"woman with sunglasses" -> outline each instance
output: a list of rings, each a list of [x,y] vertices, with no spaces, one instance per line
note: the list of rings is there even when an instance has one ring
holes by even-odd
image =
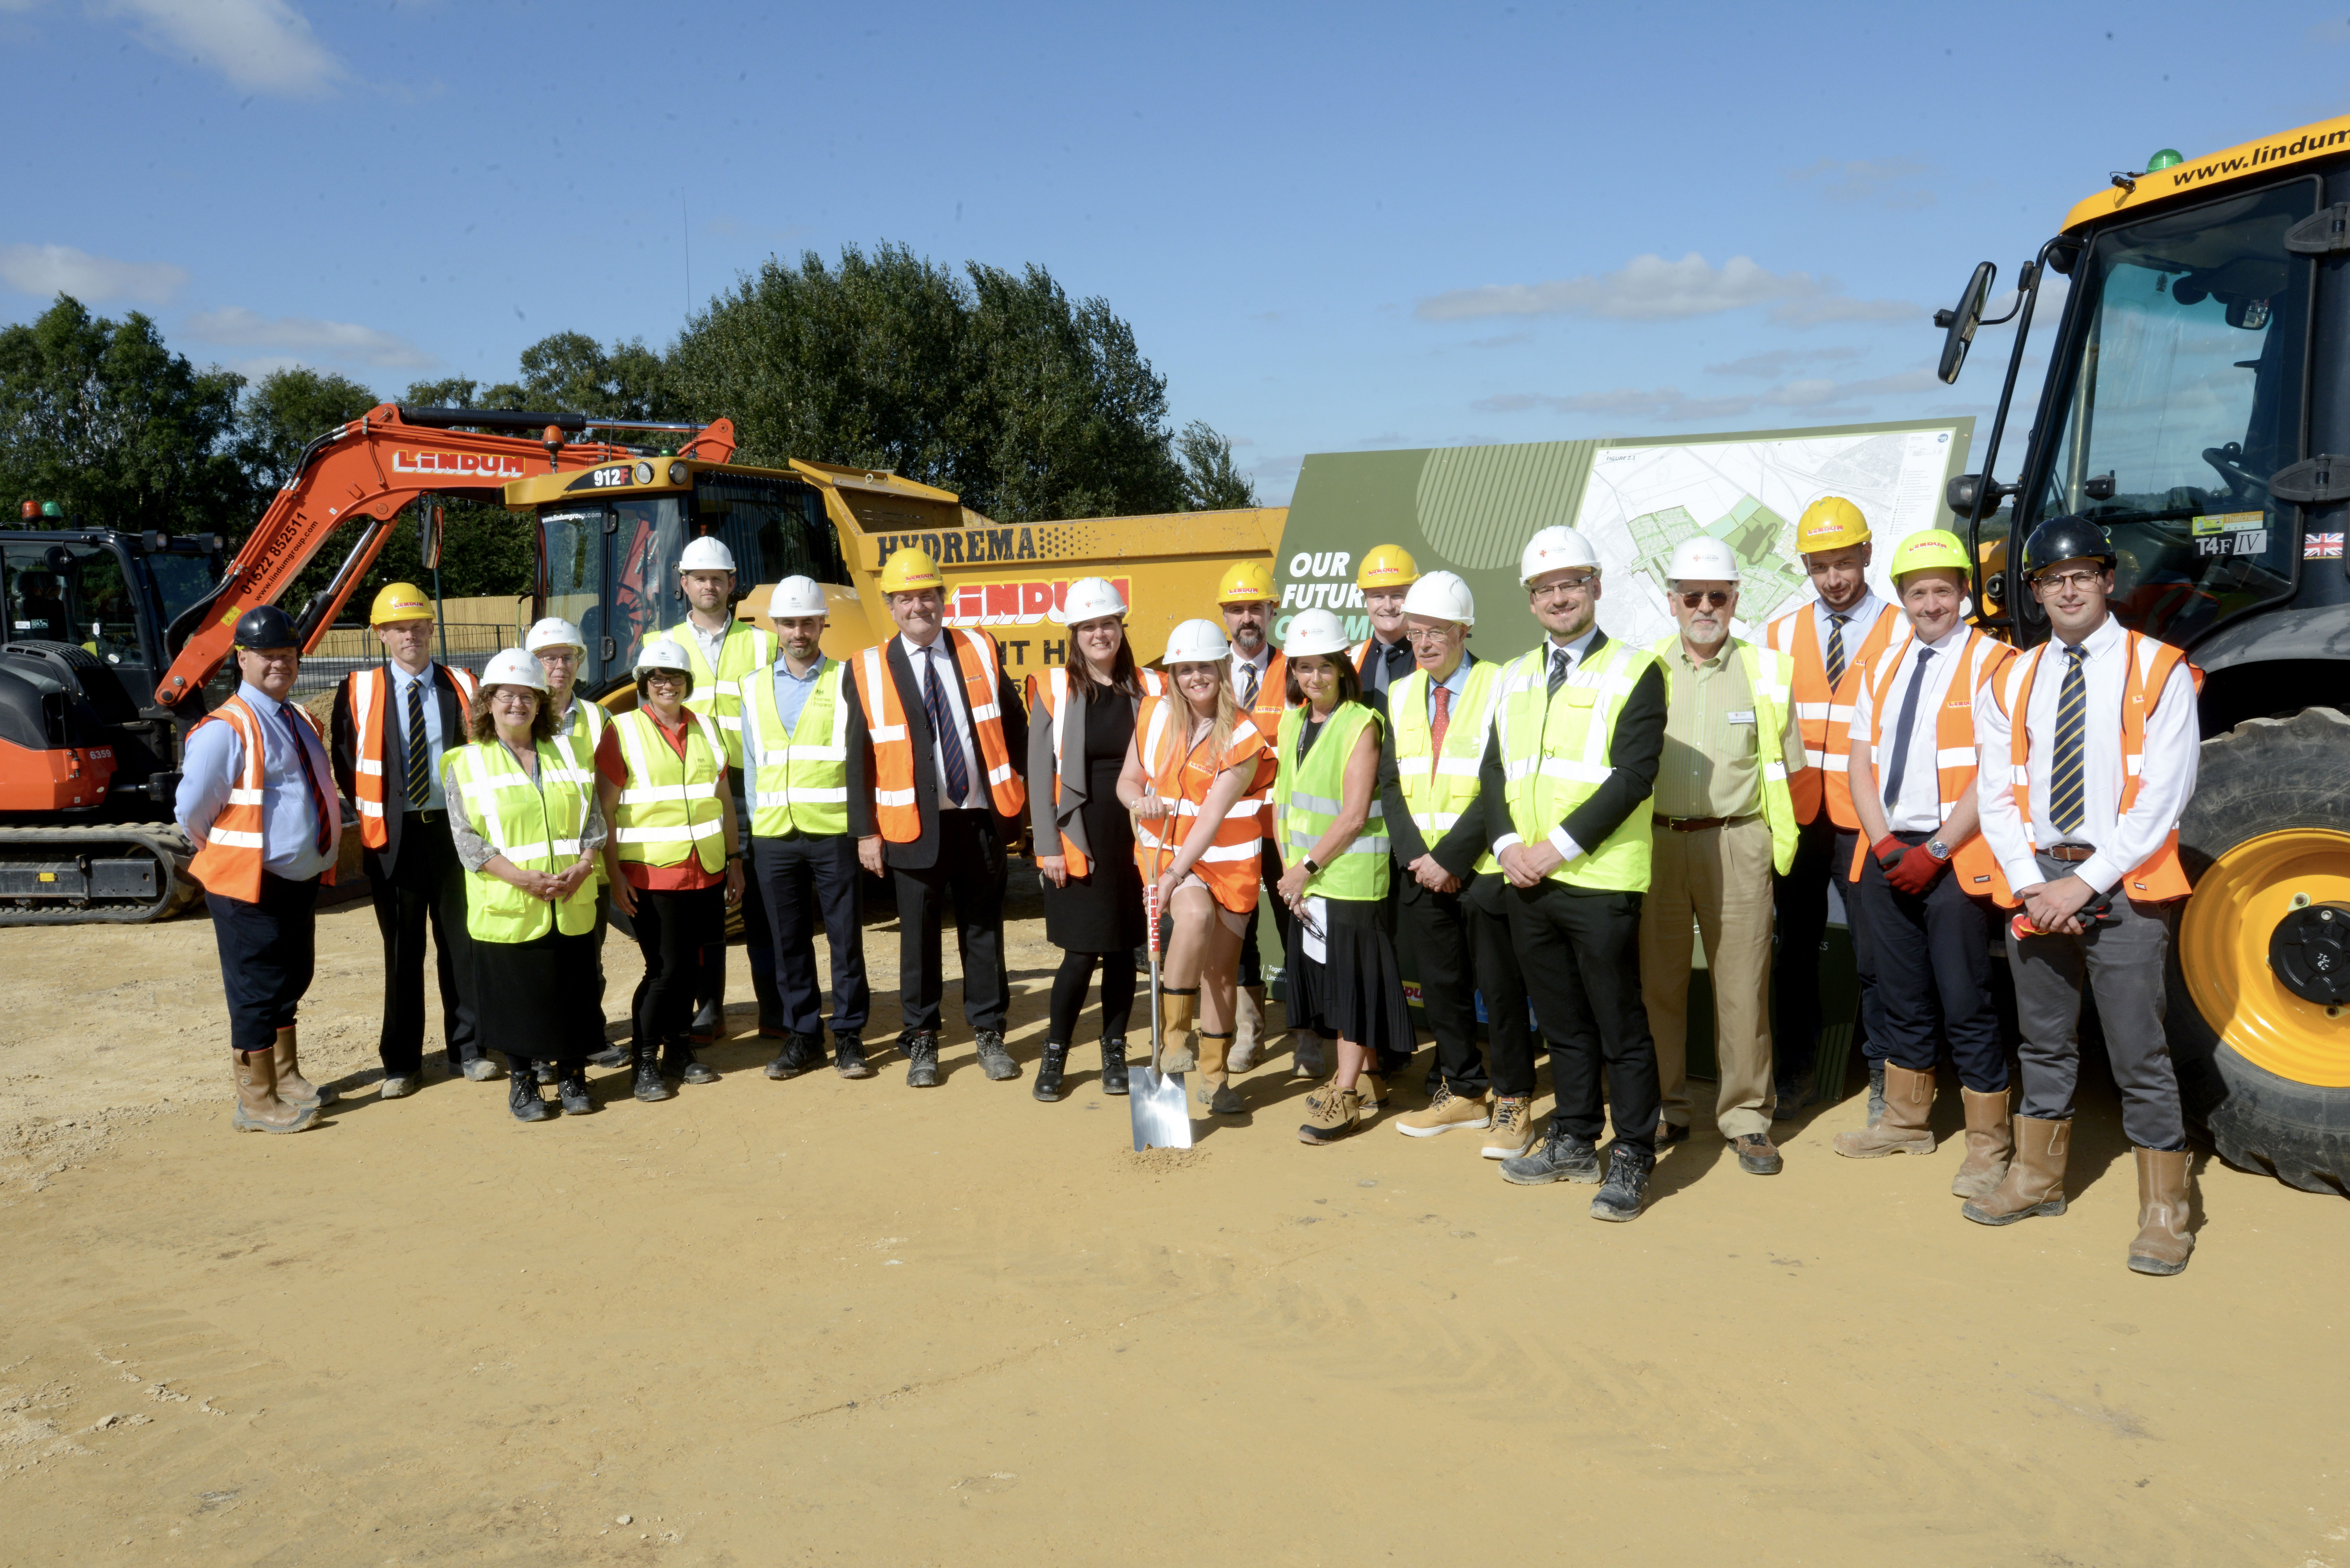
[[[1392,939],[1387,898],[1390,849],[1376,790],[1383,718],[1365,703],[1343,626],[1334,613],[1315,607],[1292,618],[1284,649],[1291,690],[1277,740],[1279,772],[1274,793],[1275,838],[1285,864],[1278,895],[1294,914],[1285,971],[1293,1029],[1336,1042],[1336,1075],[1308,1098],[1300,1139],[1313,1146],[1331,1143],[1353,1131],[1386,1096],[1374,1065],[1380,1053],[1411,1054],[1415,1042]]]

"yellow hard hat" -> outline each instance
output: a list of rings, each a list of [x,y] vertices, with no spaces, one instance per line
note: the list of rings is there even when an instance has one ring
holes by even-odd
[[[943,588],[943,579],[937,565],[928,552],[918,546],[906,546],[895,551],[886,562],[879,578],[879,587],[885,594]]]
[[[1930,568],[1948,568],[1959,571],[1963,580],[1970,567],[1965,547],[1954,534],[1945,530],[1928,529],[1906,537],[1893,553],[1889,574],[1898,584],[1903,574]]]
[[[434,619],[434,610],[432,599],[420,587],[405,582],[393,582],[384,586],[374,598],[369,614],[369,626],[379,626],[409,621]]]
[[[1222,604],[1246,602],[1270,602],[1275,597],[1274,576],[1268,564],[1261,561],[1246,561],[1227,568],[1219,578],[1215,602]]]
[[[1868,522],[1856,505],[1841,496],[1829,495],[1814,502],[1803,514],[1797,524],[1795,546],[1799,554],[1807,554],[1866,543],[1872,538]]]
[[[1364,592],[1408,587],[1418,579],[1419,574],[1414,557],[1400,545],[1383,544],[1373,548],[1364,556],[1357,572],[1357,587]]]

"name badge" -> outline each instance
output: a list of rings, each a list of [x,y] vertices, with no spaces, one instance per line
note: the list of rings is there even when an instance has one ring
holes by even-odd
[[[1752,710],[1730,711],[1727,715],[1727,722],[1733,724],[1751,724],[1756,722],[1755,713]]]

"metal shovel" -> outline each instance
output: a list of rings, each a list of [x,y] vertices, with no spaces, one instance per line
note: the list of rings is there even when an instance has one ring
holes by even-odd
[[[1134,1070],[1128,1085],[1134,1148],[1138,1153],[1153,1147],[1188,1149],[1193,1145],[1185,1080],[1180,1073],[1162,1073],[1159,1067],[1163,1035],[1160,1012],[1159,928],[1156,879],[1144,887],[1150,986],[1149,1006],[1152,1048],[1149,1064]]]

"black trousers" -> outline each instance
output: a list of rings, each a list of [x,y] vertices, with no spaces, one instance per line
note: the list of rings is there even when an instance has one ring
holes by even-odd
[[[1796,1083],[1813,1069],[1823,1017],[1820,979],[1823,940],[1828,925],[1827,890],[1832,880],[1848,896],[1851,886],[1844,880],[1860,835],[1835,826],[1824,808],[1815,821],[1799,826],[1796,852],[1787,872],[1774,877],[1774,916],[1777,943],[1772,981],[1777,1009],[1774,1040],[1776,1080]],[[1877,966],[1868,945],[1869,921],[1847,904],[1846,915],[1858,981],[1860,1030],[1870,1058],[1884,1059],[1882,1008],[1876,986]]]
[[[1051,992],[1048,1041],[1065,1045],[1073,1042],[1094,971],[1098,965],[1102,978],[1102,1037],[1106,1040],[1122,1040],[1130,1023],[1137,986],[1132,950],[1098,954],[1065,950]]]
[[[676,891],[637,890],[633,929],[644,961],[645,980],[638,989],[634,1039],[641,1044],[683,1048],[689,1044],[701,956],[706,946],[723,943],[724,890],[721,886]]]
[[[1553,1132],[1596,1142],[1611,1106],[1617,1139],[1653,1150],[1660,1107],[1659,1064],[1640,989],[1638,950],[1642,894],[1577,890],[1547,879],[1533,890],[1504,888],[1503,894],[1516,954],[1551,1060],[1555,1103]]]
[[[466,927],[464,871],[455,854],[446,815],[410,812],[403,822],[397,867],[387,875],[372,852],[365,857],[372,905],[384,949],[385,989],[379,1051],[386,1076],[414,1076],[421,1070],[425,1025],[424,966],[429,927],[442,1012],[444,1044],[452,1068],[482,1054],[472,1001],[474,959]]]
[[[835,1035],[863,1033],[870,1013],[870,993],[861,941],[861,870],[854,838],[847,835],[751,838],[751,866],[772,928],[769,964],[778,985],[777,1026],[794,1033],[817,1035],[823,1022],[822,992],[815,968],[814,934],[820,922],[827,939],[834,1003],[830,1028]]]
[[[1931,1073],[1935,1065],[1937,1023],[1948,1041],[1963,1085],[1982,1094],[2005,1088],[2009,1076],[1990,988],[1989,944],[1993,913],[1988,902],[1968,896],[1954,870],[1944,869],[1919,897],[1892,888],[1873,856],[1864,856],[1860,882],[1845,886],[1859,907],[1855,924],[1866,923],[1875,952],[1887,972],[1904,978],[1878,998],[1884,1031],[1881,1047],[1885,1059],[1912,1071]],[[1930,835],[1907,832],[1894,835],[1906,845],[1924,844]]]
[[[295,1026],[297,1005],[312,979],[315,966],[315,909],[318,879],[293,881],[264,872],[260,901],[249,903],[208,891],[205,897],[214,929],[229,1015],[232,1050],[250,1053],[272,1048],[279,1029]]]
[[[940,813],[937,855],[932,866],[920,870],[891,867],[899,921],[901,1011],[904,1033],[936,1032],[941,1026],[941,941],[945,901],[951,894],[955,907],[966,1021],[974,1031],[1002,1031],[1007,1016],[1009,990],[1003,947],[1003,914],[1007,857],[990,811],[955,810]]]
[[[1266,902],[1270,902],[1282,950],[1287,950],[1291,917],[1286,907],[1276,895],[1268,900],[1261,897],[1258,909],[1252,912],[1244,935],[1239,961],[1237,983],[1243,988],[1261,986],[1264,983],[1259,944],[1259,921]],[[1263,891],[1270,892],[1281,877],[1281,865],[1271,840],[1265,840],[1261,853],[1261,867]]]
[[[1473,1099],[1491,1089],[1503,1096],[1531,1096],[1534,1086],[1534,1058],[1525,986],[1517,966],[1505,917],[1494,885],[1506,886],[1497,874],[1474,879],[1458,894],[1436,894],[1416,887],[1403,890],[1396,911],[1412,952],[1424,1012],[1436,1043],[1439,1069],[1454,1094]],[[1476,1002],[1481,993],[1485,1002],[1490,1049],[1481,1049],[1477,1035]],[[1409,875],[1398,867],[1397,877]]]
[[[758,1027],[770,1032],[785,1028],[774,934],[767,905],[755,869],[748,866],[746,854],[744,886],[739,908],[743,925],[744,944],[758,1010]],[[719,1032],[723,1027],[726,979],[726,944],[723,929],[700,956],[694,1019],[698,1031]],[[735,807],[744,843],[748,844],[750,815],[746,801],[738,794]],[[740,779],[739,769],[731,775]]]

